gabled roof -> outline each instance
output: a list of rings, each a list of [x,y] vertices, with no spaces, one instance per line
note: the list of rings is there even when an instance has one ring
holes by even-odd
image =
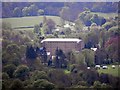
[[[77,43],[83,40],[75,38],[48,38],[43,40],[42,39],[41,43],[50,41],[53,42],[51,41],[58,42],[64,42],[62,41],[67,42],[73,42],[71,41],[76,42],[77,42]]]

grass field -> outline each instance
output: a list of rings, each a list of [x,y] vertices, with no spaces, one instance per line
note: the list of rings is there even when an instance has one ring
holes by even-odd
[[[116,13],[105,13],[95,12],[91,12],[94,14],[98,14],[98,15],[103,17],[107,19],[110,17],[112,17],[112,18],[116,16],[118,16],[118,14]]]
[[[36,24],[41,24],[39,23],[43,22],[43,16],[30,16],[32,17],[28,16],[30,17],[26,17],[14,18],[6,18],[2,19],[3,22],[7,22],[11,24],[12,28],[23,27],[34,26]],[[56,16],[46,16],[48,20],[49,19],[53,19],[51,20],[55,21],[56,24],[60,25],[61,23],[60,17]],[[29,29],[31,29],[30,27]],[[25,27],[25,29],[26,29],[26,28]]]
[[[108,65],[108,69],[98,69],[98,72],[101,73],[110,74],[114,76],[119,76],[120,78],[120,68],[117,64],[114,70],[112,67],[112,65]]]
[[[20,17],[14,18],[3,18],[2,20],[3,22],[7,22],[11,24],[12,26],[12,28],[22,27],[26,27],[30,26],[28,27],[33,26],[36,24],[40,24],[40,22],[43,22],[43,16],[28,16],[26,17],[22,17],[18,18]],[[106,18],[111,17],[118,16],[117,13],[105,13],[91,12],[94,14],[99,14],[97,15],[102,16]],[[58,25],[61,25],[61,21],[60,17],[56,16],[47,16],[46,15],[47,19],[52,19],[54,21],[56,21],[54,22]],[[24,28],[28,30],[32,28],[27,29],[29,28]]]
[[[64,72],[66,74],[70,74],[71,72],[65,69]]]

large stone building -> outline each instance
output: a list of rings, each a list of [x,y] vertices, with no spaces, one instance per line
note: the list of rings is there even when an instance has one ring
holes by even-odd
[[[66,53],[72,51],[72,50],[77,51],[81,51],[84,47],[84,43],[81,39],[73,38],[49,38],[45,39],[41,41],[42,45],[42,46],[46,48],[47,52],[50,52],[50,55],[55,55],[55,51],[57,47],[58,48],[62,49],[64,53]]]

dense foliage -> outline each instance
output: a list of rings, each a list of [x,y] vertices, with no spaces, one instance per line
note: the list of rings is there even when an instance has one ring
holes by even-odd
[[[18,30],[12,29],[10,23],[2,22],[2,36],[3,34],[2,43],[2,62],[3,70],[2,77],[3,75],[2,84],[3,89],[8,90],[8,88],[14,89],[23,88],[42,88],[50,90],[57,88],[119,88],[120,84],[120,77],[102,73],[101,74],[95,69],[95,65],[105,65],[114,64],[118,65],[120,61],[119,53],[120,49],[118,45],[120,38],[120,34],[118,26],[118,22],[117,17],[109,18],[102,17],[97,14],[93,14],[92,11],[108,12],[108,8],[110,7],[109,12],[117,12],[116,5],[118,3],[91,3],[92,7],[87,3],[81,3],[78,7],[78,3],[65,3],[66,7],[63,7],[64,2],[59,4],[53,3],[48,4],[46,3],[15,3],[14,6],[12,2],[10,3],[3,3],[3,17],[13,16],[17,17],[26,16],[33,15],[31,16],[37,15],[48,14],[48,10],[50,15],[59,15],[58,12],[59,12],[62,19],[70,20],[75,20],[75,25],[71,26],[75,28],[68,27],[70,28],[66,28],[63,26],[59,26],[59,28],[62,28],[62,31],[54,31],[55,28],[57,28],[56,23],[51,19],[47,19],[44,15],[43,19],[43,23],[35,25],[33,31],[25,30]],[[49,57],[46,48],[41,46],[41,40],[45,38],[51,38],[55,37],[59,38],[64,36],[64,38],[78,38],[83,40],[85,44],[84,49],[79,52],[73,51],[66,53],[62,50],[60,48],[56,48],[54,57]],[[73,11],[84,7],[84,4],[89,8],[85,8],[78,12],[76,10],[75,15],[70,14]],[[92,48],[97,48],[97,50],[93,50]],[[107,7],[103,5],[108,4]],[[5,6],[7,5],[11,7],[11,8]],[[73,17],[78,16],[77,19]],[[101,5],[105,8],[100,7]],[[66,16],[66,12],[67,14],[69,16]],[[109,6],[112,5],[112,7]]]
[[[63,3],[63,2],[58,3],[56,2],[45,2],[47,3],[42,2],[38,3],[32,2],[4,2],[2,4],[2,8],[3,14],[2,12],[2,17],[14,17],[12,16],[16,17],[27,16],[44,15],[43,14],[47,15],[51,15],[55,16],[56,14],[58,17],[60,11],[61,13],[64,19],[71,20],[75,20],[79,13],[83,11],[85,8],[85,7],[90,9],[91,11],[98,12],[106,12],[104,13],[118,12],[118,3],[116,2],[117,3],[107,2],[100,2],[102,3],[96,2],[90,2],[92,3],[83,2],[75,3],[77,2],[72,3],[68,2]],[[69,15],[69,17],[63,16],[65,14],[68,15]],[[62,14],[63,12],[64,14],[63,15]],[[77,12],[74,12],[75,11]]]

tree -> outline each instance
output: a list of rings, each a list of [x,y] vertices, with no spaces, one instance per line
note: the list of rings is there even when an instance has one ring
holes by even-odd
[[[108,33],[106,36],[106,31],[103,29],[104,30],[100,31],[99,38],[99,43],[101,48],[103,48],[106,40],[107,38]]]
[[[118,26],[114,26],[110,28],[109,28],[107,32],[107,34],[110,36],[108,37],[120,36],[120,28]]]
[[[56,28],[55,27],[55,22],[51,19],[47,19],[46,23],[45,24],[46,28],[47,26],[47,31],[46,32],[50,34],[52,33],[52,29]]]
[[[29,11],[29,13],[32,17],[33,16],[37,15],[38,7],[34,4],[33,4],[28,7]]]
[[[87,82],[88,85],[93,85],[96,80],[98,80],[99,76],[98,78],[99,75],[98,72],[97,72],[94,70],[83,70],[85,71],[81,73],[83,74],[79,75],[83,78],[83,80]]]
[[[87,86],[87,82],[85,81],[80,81],[79,80],[78,85],[84,86]]]
[[[91,19],[92,22],[98,24],[96,25],[100,25],[100,26],[106,23],[106,19],[103,17],[101,17],[96,14],[94,14]]]
[[[40,34],[40,26],[38,25],[34,25],[34,32],[38,34]]]
[[[107,58],[107,54],[104,48],[100,48],[102,49],[98,49],[95,53],[95,64],[101,64],[99,65],[104,64],[104,60],[108,59]]]
[[[61,87],[70,87],[72,82],[71,79],[70,75],[65,74],[63,70],[61,69],[53,69],[49,70],[48,74],[50,81],[56,85],[56,86]]]
[[[95,81],[93,85],[93,88],[101,88],[101,83],[99,81]]]
[[[37,55],[33,47],[32,46],[28,47],[30,46],[27,46],[26,51],[26,58],[31,59],[36,59]]]
[[[10,78],[8,74],[4,72],[2,74],[2,79],[5,80],[6,80]]]
[[[71,33],[72,32],[70,28],[65,28],[64,32],[65,34],[65,35],[69,36]]]
[[[112,27],[117,25],[118,24],[114,21],[110,21],[112,22],[107,22],[101,26],[103,27],[107,30],[108,30]]]
[[[101,88],[113,88],[111,86],[106,84],[107,83],[102,83],[101,86]]]
[[[30,12],[28,7],[24,7],[22,10],[23,17],[24,16],[29,16],[29,12]]]
[[[85,43],[87,48],[95,47],[98,43],[99,41],[98,35],[94,32],[92,32],[92,31],[88,33],[85,38]]]
[[[13,89],[14,90],[20,88],[22,88],[20,89],[24,88],[24,86],[22,82],[23,81],[21,81],[18,79],[17,79],[13,81],[9,88]]]
[[[64,19],[70,21],[70,8],[66,6],[64,7],[63,7],[59,13],[60,13],[60,17],[64,20]]]
[[[105,49],[108,54],[108,57],[114,61],[112,62],[119,62],[119,53],[120,47],[119,49],[118,43],[120,40],[120,36],[114,36],[116,37],[112,37],[107,40],[105,44]]]
[[[47,52],[45,47],[44,46],[41,52],[42,62],[42,63],[46,63],[48,58],[47,56]]]
[[[25,80],[27,77],[28,79],[29,69],[26,65],[21,65],[19,66],[18,66],[14,73],[14,75],[17,79],[18,78],[22,80]]]
[[[15,7],[13,11],[13,13],[15,17],[19,17],[22,16],[22,11],[20,7]]]
[[[67,65],[67,63],[65,59],[66,58],[64,53],[61,49],[57,48],[55,54],[56,58],[55,62],[55,66],[58,68],[66,67]]]
[[[48,80],[48,77],[46,72],[42,71],[37,71],[37,70],[33,72],[32,77],[32,81],[36,81],[41,79],[45,79]]]
[[[12,64],[7,64],[9,65],[5,65],[3,68],[3,72],[5,72],[10,76],[8,77],[13,78],[13,74],[16,69],[16,66]]]
[[[70,57],[70,63],[78,64],[79,65],[86,65],[85,61],[85,57],[83,53],[79,52],[72,51]],[[71,61],[72,61],[73,62],[71,62]]]
[[[40,16],[38,15],[43,15],[44,14],[44,10],[40,9],[37,11],[37,15]]]
[[[86,61],[87,66],[93,66],[94,64],[94,51],[88,49],[84,49],[82,52],[85,58],[85,63]]]
[[[89,12],[91,11],[85,11],[81,13],[80,13],[78,17],[80,21],[81,20],[86,26],[90,26],[91,24],[91,20],[90,20],[93,15]]]
[[[75,27],[77,31],[78,29],[78,33],[80,31],[82,31],[84,25],[83,24],[81,20],[80,19],[76,19],[78,20],[75,20]]]
[[[43,79],[39,79],[39,80],[33,82],[33,87],[36,88],[42,88],[46,89],[51,90],[55,88],[55,85],[52,83],[48,81]]]

